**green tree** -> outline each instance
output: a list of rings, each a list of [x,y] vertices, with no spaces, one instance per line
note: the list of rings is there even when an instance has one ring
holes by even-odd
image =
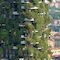
[[[0,46],[0,60],[1,60],[3,54],[3,50]]]

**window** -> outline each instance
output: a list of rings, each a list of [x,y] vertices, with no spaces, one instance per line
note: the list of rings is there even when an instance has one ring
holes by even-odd
[[[60,39],[55,39],[55,47],[60,47]]]

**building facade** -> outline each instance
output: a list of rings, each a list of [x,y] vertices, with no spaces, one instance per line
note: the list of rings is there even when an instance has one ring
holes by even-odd
[[[50,20],[47,13],[48,13],[48,3],[50,3],[46,0],[0,0],[0,4],[1,2],[0,7],[1,7],[0,10],[0,47],[1,45],[0,52],[1,52],[0,56],[1,56],[0,60],[5,58],[7,60],[7,59],[10,60],[47,60],[48,51],[47,53],[46,51],[48,47],[47,44],[48,35],[48,31],[47,30],[45,34],[44,30],[48,23],[49,25],[50,21]]]
[[[50,5],[50,9],[49,13],[52,18],[50,19],[52,20],[51,23],[52,23],[51,28],[51,39],[49,41],[53,42],[50,44],[51,48],[52,56],[56,57],[60,56],[60,0],[53,0],[53,1]],[[49,44],[48,43],[48,45],[49,45]]]

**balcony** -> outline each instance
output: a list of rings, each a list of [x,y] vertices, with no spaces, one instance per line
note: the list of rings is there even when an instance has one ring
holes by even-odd
[[[34,20],[34,18],[31,19],[25,18],[24,21],[33,22]]]
[[[3,58],[0,60],[9,60],[7,58]]]
[[[17,50],[15,49],[19,49],[15,46],[14,45],[12,49]]]
[[[38,48],[40,47],[37,48],[40,52],[42,48]]]
[[[6,24],[2,23],[4,24],[0,24],[0,26],[6,26]]]
[[[34,43],[37,44],[39,44],[39,42]]]
[[[16,3],[20,3],[16,1],[11,2],[14,3],[15,4]]]
[[[21,35],[21,38],[28,38],[24,35]]]
[[[40,7],[29,7],[29,11],[32,10],[38,9]],[[21,9],[25,9],[25,6],[21,6]]]
[[[21,6],[21,9],[25,9],[25,7],[23,6]]]
[[[36,33],[38,33],[38,30],[35,30]]]
[[[40,16],[47,14],[44,12],[42,13],[38,13],[38,15],[42,15]]]
[[[31,32],[35,33],[33,32],[38,33],[38,30],[35,30]]]
[[[21,3],[31,3],[29,1],[21,0]]]
[[[0,42],[0,46],[5,46],[5,42],[3,40],[1,41]]]
[[[1,24],[0,25],[0,29],[2,27],[6,27],[6,25],[7,24],[3,23]]]
[[[13,15],[19,15],[19,14],[16,10],[15,12],[14,10]]]
[[[2,26],[6,26],[6,24],[2,24]]]
[[[26,41],[21,41],[21,44],[24,45],[26,44]]]
[[[26,25],[23,24],[19,24],[19,27],[24,27]]]
[[[19,60],[24,60],[24,58],[19,58]]]
[[[38,7],[30,7],[32,8],[28,8],[31,10],[38,9]]]
[[[41,42],[34,42],[36,43],[31,43],[32,46],[33,44],[37,45]]]

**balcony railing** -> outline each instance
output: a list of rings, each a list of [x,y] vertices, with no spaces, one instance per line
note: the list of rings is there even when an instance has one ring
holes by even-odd
[[[26,41],[21,41],[21,44],[26,44]]]
[[[23,6],[21,6],[21,9],[25,9],[25,7]]]
[[[26,25],[23,24],[19,24],[19,27],[24,27]]]
[[[38,9],[38,7],[32,7],[28,9],[35,10],[33,9]]]
[[[38,15],[45,15],[47,13],[44,12],[42,13],[38,13]]]
[[[29,1],[21,0],[21,3],[31,3]]]
[[[21,38],[28,38],[24,35],[21,35]]]
[[[19,14],[16,10],[15,12],[14,10],[13,15],[19,15]]]
[[[25,18],[24,21],[34,21],[34,18],[31,19]]]

